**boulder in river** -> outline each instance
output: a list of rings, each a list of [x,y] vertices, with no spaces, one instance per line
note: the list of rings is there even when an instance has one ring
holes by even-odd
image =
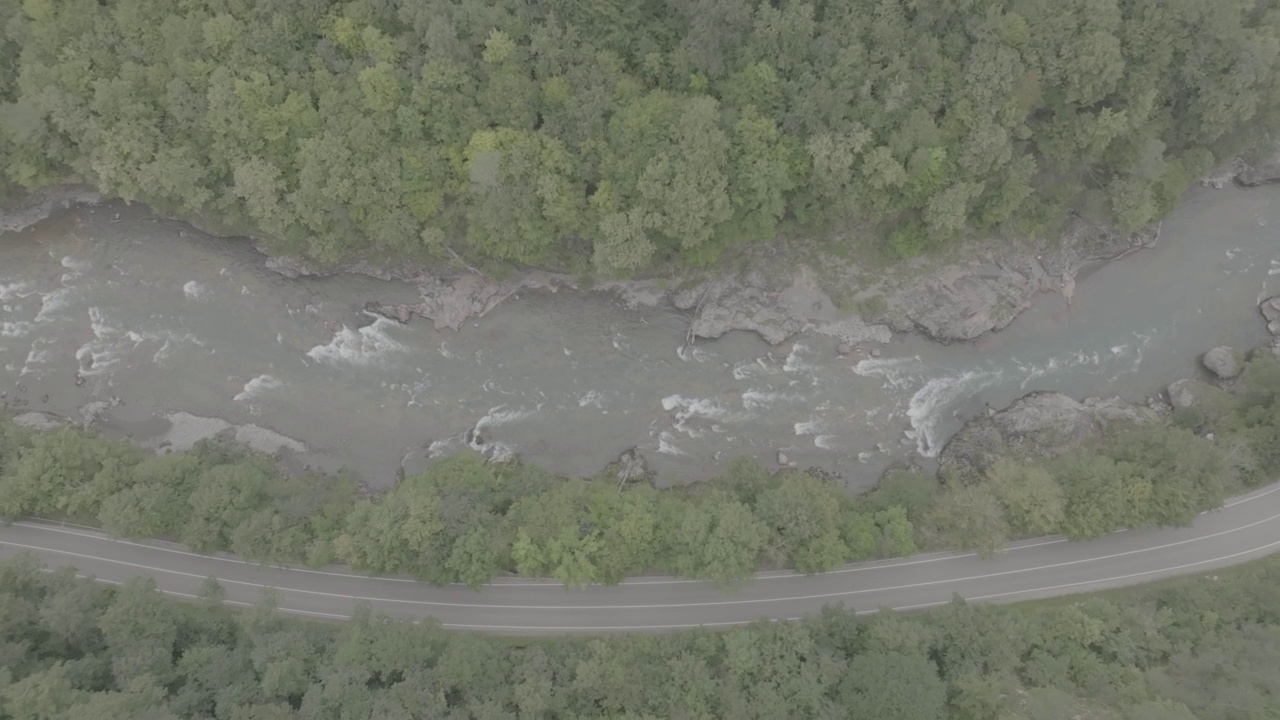
[[[1101,434],[1108,425],[1115,422],[1143,423],[1156,421],[1160,415],[1150,408],[1129,403],[1119,398],[1088,398],[1082,402],[1058,392],[1035,392],[1018,399],[1006,409],[972,419],[947,443],[940,456],[940,473],[947,483],[968,484],[978,482],[992,464],[1004,457],[1027,460],[1055,456]]]
[[[93,401],[81,406],[78,410],[82,420],[81,427],[85,430],[91,429],[103,415],[109,410],[120,405],[122,401],[117,397],[113,396],[108,400]]]
[[[81,205],[96,205],[102,202],[103,198],[98,192],[87,186],[79,185],[57,185],[35,192],[16,203],[0,206],[0,234],[19,232],[49,217],[58,210]]]
[[[1243,369],[1238,354],[1235,349],[1228,346],[1218,346],[1206,353],[1202,359],[1202,364],[1219,378],[1225,380],[1236,377]]]
[[[777,345],[806,327],[806,321],[797,317],[790,317],[777,303],[778,292],[761,273],[748,273],[741,276],[719,276],[705,282],[671,292],[668,297],[677,308],[691,312],[690,334],[696,337],[717,338],[732,330],[745,330],[758,333],[768,344]]]
[[[66,426],[68,423],[63,419],[51,413],[40,412],[36,411],[24,412],[13,417],[14,423],[22,427],[38,430],[51,430]]]
[[[371,301],[366,303],[364,308],[365,312],[372,313],[393,320],[402,324],[408,323],[414,313],[413,306],[406,304],[390,305],[375,301]]]
[[[502,464],[519,462],[518,455],[514,449],[504,443],[494,443],[485,447],[483,454],[489,464]]]
[[[477,425],[465,431],[462,436],[462,440],[465,445],[483,456],[488,463],[495,464],[509,463],[518,461],[518,455],[513,448],[503,442],[495,441],[488,437],[481,426]]]
[[[291,279],[322,275],[320,271],[312,267],[303,259],[295,256],[275,255],[268,254],[265,263],[266,268],[284,277]],[[266,254],[265,248],[255,245],[258,249]]]
[[[1271,152],[1271,153],[1247,160],[1235,177],[1235,183],[1247,187],[1253,187],[1271,183],[1280,182],[1280,152]]]
[[[1259,306],[1264,318],[1270,321],[1280,319],[1280,296],[1273,296],[1262,301]]]
[[[619,457],[616,463],[616,479],[619,486],[651,478],[647,462],[637,448],[633,447],[623,452]]]
[[[893,334],[887,326],[868,324],[858,316],[844,316],[822,288],[816,273],[807,267],[789,276],[769,277],[758,271],[718,276],[670,291],[667,297],[676,308],[690,312],[689,335],[702,338],[717,338],[732,330],[754,332],[771,345],[780,344],[798,332],[809,329],[849,345],[865,342],[888,342]]]
[[[1211,386],[1196,379],[1181,379],[1169,385],[1167,391],[1170,403],[1174,409],[1182,409],[1195,406],[1216,389]]]
[[[1275,337],[1264,348],[1269,351],[1272,355],[1278,359],[1280,359],[1280,337]]]
[[[1280,335],[1280,296],[1273,296],[1262,301],[1259,306],[1260,311],[1268,323],[1268,330],[1275,335]]]
[[[1020,266],[997,262],[976,267],[958,265],[926,277],[895,295],[893,304],[909,317],[915,328],[939,341],[971,340],[986,332],[1005,327],[1028,306],[1033,295],[1052,286],[1052,282],[1042,266],[1034,258]]]

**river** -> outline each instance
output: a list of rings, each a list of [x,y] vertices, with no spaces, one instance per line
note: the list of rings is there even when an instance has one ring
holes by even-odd
[[[638,446],[664,483],[706,478],[735,455],[750,454],[772,465],[780,450],[799,466],[818,466],[839,473],[854,488],[868,487],[890,463],[912,458],[927,464],[966,417],[1036,389],[1055,389],[1077,396],[1118,394],[1139,401],[1175,379],[1196,373],[1198,354],[1218,344],[1253,347],[1267,338],[1255,301],[1280,291],[1280,186],[1251,189],[1195,190],[1164,223],[1159,245],[1106,265],[1080,280],[1072,303],[1047,294],[1006,329],[972,343],[943,346],[913,335],[896,338],[877,358],[839,357],[831,339],[805,334],[772,349],[753,334],[736,333],[683,348],[687,319],[671,309],[629,309],[611,293],[527,291],[459,331],[436,331],[425,320],[401,325],[360,312],[366,301],[416,301],[414,287],[357,276],[291,280],[271,272],[248,242],[210,237],[140,206],[112,203],[69,211],[0,240],[0,387],[11,406],[77,417],[90,402],[113,401],[100,419],[108,432],[179,447],[230,424],[264,449],[281,448],[293,461],[331,470],[346,466],[374,487],[390,486],[403,463],[410,471],[463,446],[465,431],[478,426],[491,441],[559,474],[590,475],[630,446]]]

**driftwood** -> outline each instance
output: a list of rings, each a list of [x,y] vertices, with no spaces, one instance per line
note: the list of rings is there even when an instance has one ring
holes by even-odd
[[[1130,247],[1115,255],[1107,256],[1093,256],[1082,258],[1081,263],[1104,261],[1104,262],[1115,262],[1141,250],[1153,248],[1157,245],[1160,238],[1163,221],[1156,225],[1153,236],[1147,241],[1135,246]],[[1061,293],[1067,301],[1068,307],[1072,307],[1075,293],[1075,277],[1065,270],[1063,276]]]
[[[708,293],[708,289],[704,289],[699,298],[698,302],[695,306],[690,316],[690,320],[686,335],[685,347],[692,347],[696,338],[694,331],[694,326],[703,308]]]
[[[487,276],[478,269],[469,264],[451,247],[444,244],[444,248],[455,261],[474,274],[487,281]]]
[[[1130,248],[1115,256],[1111,261],[1117,261],[1131,254],[1144,249],[1149,249],[1156,246],[1159,240],[1162,228],[1162,222],[1157,225],[1153,238],[1147,242]]]

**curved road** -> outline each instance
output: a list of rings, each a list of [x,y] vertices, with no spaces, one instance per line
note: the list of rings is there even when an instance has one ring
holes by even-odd
[[[208,556],[191,553],[174,544],[115,541],[92,529],[28,520],[0,527],[0,558],[30,551],[49,566],[74,565],[82,573],[114,584],[142,574],[152,576],[161,592],[190,599],[203,579],[214,575],[224,586],[228,603],[246,605],[255,602],[264,586],[278,589],[281,612],[323,619],[347,619],[358,600],[387,615],[412,618],[435,617],[447,628],[523,634],[572,632],[645,631],[742,624],[765,618],[796,618],[837,602],[865,613],[881,608],[916,609],[947,603],[955,593],[971,601],[1013,601],[1099,589],[1201,572],[1265,556],[1280,549],[1280,483],[1229,501],[1222,509],[1198,516],[1192,527],[1122,532],[1081,544],[1050,538],[1017,543],[996,559],[982,560],[970,553],[938,554],[848,566],[823,575],[805,576],[787,572],[761,573],[754,582],[730,596],[702,582],[653,577],[637,578],[616,586],[596,586],[572,592],[553,580],[502,579],[476,593],[463,587],[436,587],[401,578],[361,576],[333,568],[321,571],[256,565],[230,556]]]

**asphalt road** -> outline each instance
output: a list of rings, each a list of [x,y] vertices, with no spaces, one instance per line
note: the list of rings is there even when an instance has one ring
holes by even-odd
[[[805,576],[787,572],[765,573],[732,596],[702,582],[655,577],[636,578],[617,586],[596,586],[572,592],[553,580],[502,579],[476,593],[464,587],[436,587],[403,578],[367,577],[337,567],[323,570],[261,566],[229,556],[205,556],[183,550],[179,545],[112,540],[92,529],[28,520],[0,527],[0,558],[30,551],[50,566],[74,565],[81,574],[116,584],[138,575],[151,575],[162,592],[181,598],[193,598],[200,581],[212,575],[223,584],[229,604],[254,604],[265,586],[278,590],[282,612],[320,619],[346,619],[360,600],[391,616],[416,618],[435,617],[447,628],[518,634],[624,631],[656,631],[703,626],[726,626],[766,619],[794,618],[818,611],[824,605],[841,603],[862,613],[884,608],[916,609],[945,604],[956,593],[970,601],[1017,601],[1140,583],[1178,575],[1202,573],[1267,555],[1280,549],[1280,483],[1229,501],[1222,509],[1199,516],[1192,527],[1120,532],[1083,544],[1052,538],[1017,543],[996,559],[983,560],[970,553],[939,554],[853,565],[823,575]]]

